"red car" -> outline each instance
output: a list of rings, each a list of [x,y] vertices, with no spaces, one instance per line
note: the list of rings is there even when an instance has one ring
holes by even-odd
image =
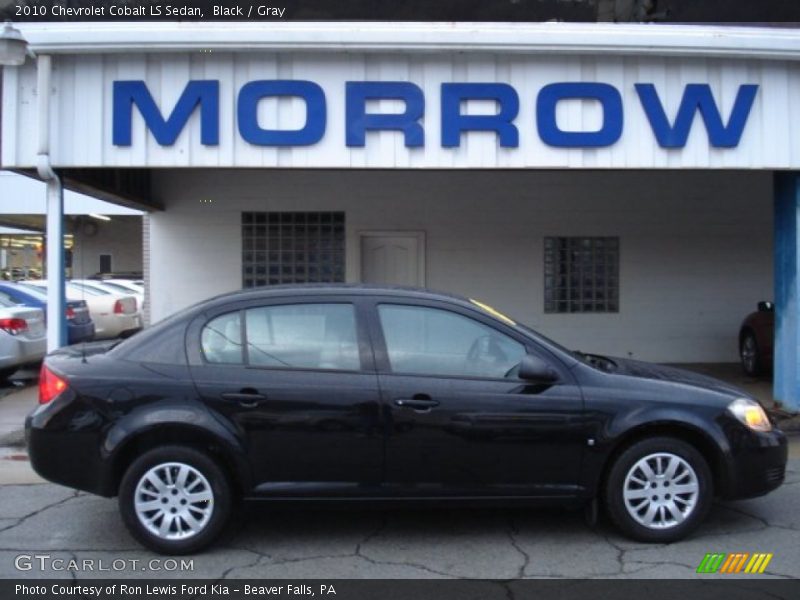
[[[773,360],[774,326],[774,303],[763,301],[757,304],[758,310],[748,315],[741,325],[739,336],[739,353],[743,370],[749,376],[754,377],[772,370]]]

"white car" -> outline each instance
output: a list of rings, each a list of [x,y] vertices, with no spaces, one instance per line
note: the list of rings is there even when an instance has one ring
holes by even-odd
[[[135,296],[131,295],[117,295],[105,290],[83,287],[67,282],[65,286],[66,298],[70,300],[85,300],[89,308],[90,315],[95,324],[95,340],[126,337],[141,329],[142,322]],[[47,282],[43,280],[31,280],[18,283],[24,285],[47,289]]]
[[[96,280],[74,279],[69,282],[82,287],[91,287],[89,288],[104,290],[116,295],[133,295],[137,300],[137,304],[140,312],[144,302],[144,294],[143,289],[124,286],[111,280]]]
[[[4,380],[16,371],[19,367],[42,360],[46,352],[46,334],[44,314],[41,309],[18,305],[4,300],[0,300],[0,380]]]
[[[144,294],[145,287],[144,286],[144,282],[141,280],[123,279],[104,279],[102,283],[111,283],[129,290],[134,291],[138,293]]]

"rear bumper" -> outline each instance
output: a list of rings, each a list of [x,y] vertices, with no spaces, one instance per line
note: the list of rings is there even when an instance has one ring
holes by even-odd
[[[42,360],[46,353],[46,337],[34,340],[28,340],[23,338],[7,335],[2,345],[2,349],[0,352],[0,368],[14,367]]]
[[[48,425],[51,415],[38,409],[27,416],[25,423],[25,438],[31,465],[35,472],[48,481],[103,496],[111,496],[115,495],[114,484],[108,476],[108,465],[99,455],[100,442],[98,431],[93,429],[78,431],[68,427],[54,427],[52,423]]]
[[[109,316],[105,316],[95,320],[96,328],[96,339],[108,339],[115,338],[121,335],[129,335],[141,329],[142,325],[140,315],[137,313],[133,314],[126,314]]]
[[[736,499],[749,498],[763,495],[777,488],[783,483],[788,456],[788,443],[785,435],[777,429],[767,433],[752,432],[743,427],[732,437],[728,436],[732,442],[727,480],[719,494],[726,499]]]
[[[95,332],[95,326],[93,321],[87,321],[89,322],[79,324],[68,322],[67,328],[68,340],[68,344],[73,344],[86,341],[90,341],[94,338]]]

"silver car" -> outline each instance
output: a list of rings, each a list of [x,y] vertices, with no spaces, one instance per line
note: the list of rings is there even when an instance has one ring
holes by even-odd
[[[46,331],[43,310],[14,304],[4,299],[0,299],[0,381],[4,380],[14,373],[19,367],[42,360],[46,352]]]

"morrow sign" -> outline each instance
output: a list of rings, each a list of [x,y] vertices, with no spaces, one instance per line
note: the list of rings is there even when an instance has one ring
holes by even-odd
[[[460,146],[464,135],[471,131],[495,132],[500,147],[515,148],[520,144],[520,132],[527,136],[534,129],[545,145],[563,148],[591,148],[611,146],[622,137],[625,109],[620,91],[611,84],[599,82],[557,82],[542,86],[535,99],[535,124],[517,123],[521,100],[517,90],[508,83],[471,83],[442,83],[439,109],[441,117],[440,145],[446,149]],[[251,80],[239,89],[236,102],[237,129],[243,140],[253,145],[283,147],[315,145],[324,137],[329,118],[325,90],[312,80]],[[716,148],[733,148],[739,144],[760,86],[753,84],[740,84],[729,114],[723,115],[709,85],[704,83],[685,84],[676,114],[668,115],[655,84],[635,83],[634,88],[655,139],[662,148],[684,148],[698,113],[707,131],[709,146]],[[113,145],[123,147],[131,145],[134,106],[159,145],[173,145],[192,114],[200,110],[200,142],[206,146],[219,146],[220,84],[218,80],[190,80],[167,116],[157,104],[143,80],[113,81]],[[426,132],[422,123],[426,109],[424,92],[418,85],[406,81],[346,81],[345,86],[345,143],[347,147],[365,147],[368,132],[389,130],[402,133],[406,147],[417,148],[426,145]],[[258,105],[264,98],[300,98],[306,106],[305,124],[295,129],[266,129],[258,123]],[[602,111],[601,127],[588,131],[562,130],[557,121],[557,105],[564,100],[581,100],[599,103]],[[404,106],[402,112],[385,113],[368,111],[368,102],[397,99]],[[498,110],[493,114],[467,114],[463,109],[469,101],[492,101]]]

